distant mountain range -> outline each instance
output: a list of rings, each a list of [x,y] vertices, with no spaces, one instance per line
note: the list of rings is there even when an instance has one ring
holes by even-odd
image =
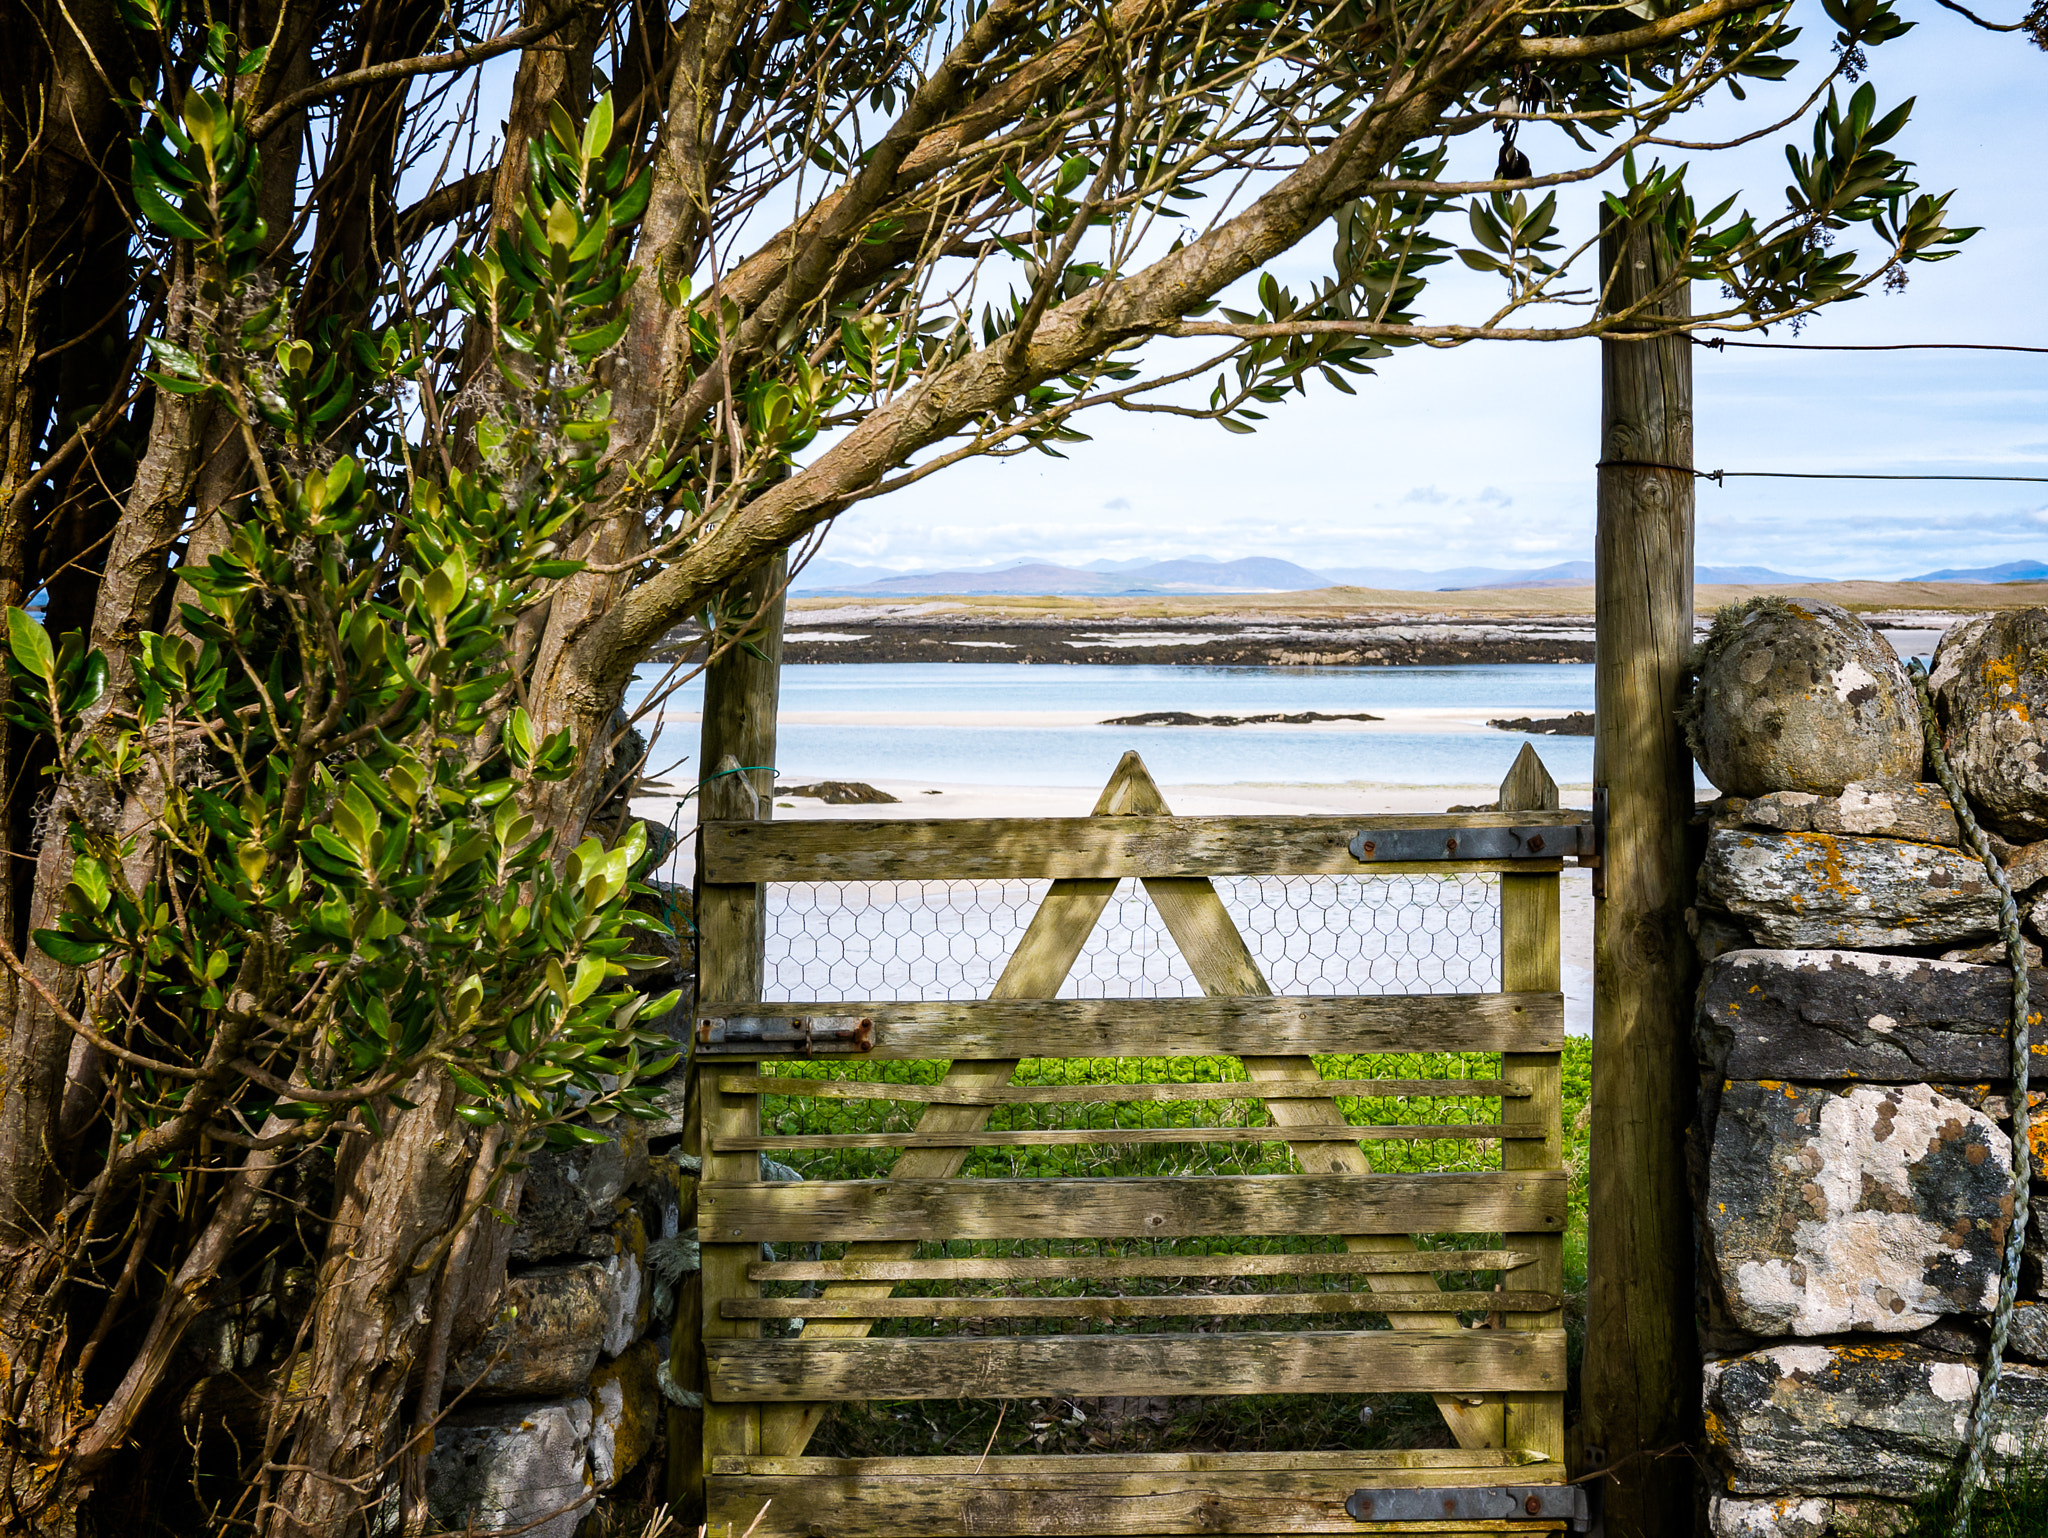
[[[2048,563],[2036,560],[2011,561],[2000,565],[1971,569],[1952,569],[1933,572],[1905,580],[1997,583],[2048,580]]]
[[[1315,570],[1275,557],[1247,557],[1225,562],[1187,556],[1171,560],[1094,560],[1079,566],[1029,561],[1003,567],[902,574],[883,568],[814,558],[793,582],[793,591],[803,595],[875,598],[909,598],[940,595],[985,596],[1117,596],[1235,594],[1302,591],[1344,586],[1403,591],[1447,591],[1587,586],[1595,573],[1591,561],[1566,562],[1531,570],[1470,567],[1432,571],[1375,567],[1331,567]],[[1825,580],[1792,576],[1761,567],[1698,567],[1694,577],[1699,584],[1800,584]]]

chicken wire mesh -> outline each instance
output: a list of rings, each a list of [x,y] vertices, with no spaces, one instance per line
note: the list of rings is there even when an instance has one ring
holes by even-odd
[[[1213,884],[1273,991],[1280,994],[1418,994],[1496,990],[1500,974],[1498,880],[1489,874],[1441,876],[1218,877]],[[764,998],[771,1001],[986,999],[1051,883],[1016,881],[774,883],[766,896]],[[1202,992],[1140,881],[1122,881],[1059,992],[1061,998],[1193,997]]]

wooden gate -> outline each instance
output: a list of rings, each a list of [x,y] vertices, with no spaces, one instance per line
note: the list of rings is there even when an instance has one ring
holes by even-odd
[[[1582,834],[1527,749],[1502,790],[1507,812],[1426,818],[1173,817],[1136,755],[1127,755],[1090,818],[868,822],[709,820],[700,827],[700,992],[696,1077],[701,1145],[703,1455],[709,1522],[765,1538],[952,1538],[956,1535],[1565,1531],[1569,1524],[1467,1503],[1424,1521],[1407,1489],[1554,1487],[1565,1481],[1561,1238],[1568,1208],[1561,1131],[1558,859]],[[833,1404],[853,1400],[1401,1393],[1434,1394],[1456,1448],[1358,1451],[822,1458],[805,1451]],[[1499,881],[1501,991],[1414,996],[1275,997],[1209,878],[1224,875],[1396,874],[1494,872]],[[967,1002],[775,1002],[760,999],[764,882],[998,880],[1052,878],[989,998]],[[960,1179],[975,1149],[1094,1143],[1241,1143],[1286,1144],[1291,1173]],[[1055,999],[1122,877],[1139,878],[1205,998]],[[995,1107],[1060,1100],[1221,1099],[1262,1100],[1271,1125],[989,1130]],[[1013,1084],[1021,1059],[1236,1056],[1248,1084]],[[921,1102],[914,1131],[763,1134],[762,1095]],[[1318,1072],[1315,1054],[1500,1053],[1496,1078],[1334,1080]],[[1338,1096],[1468,1097],[1498,1107],[1496,1120],[1432,1126],[1348,1124]],[[1495,1139],[1498,1171],[1374,1173],[1376,1140]],[[761,1162],[851,1147],[900,1148],[888,1179],[763,1181]],[[912,1321],[1050,1319],[1141,1321],[1135,1333],[874,1335]],[[791,1076],[789,1057],[945,1061],[943,1078],[921,1085]],[[1162,1277],[1307,1280],[1317,1290],[1103,1293],[1101,1285]],[[1253,1253],[1159,1241],[1330,1236],[1321,1253]],[[1192,1315],[1299,1321],[1297,1329],[1173,1330]],[[1449,1292],[1437,1277],[1480,1268],[1504,1273],[1501,1291]],[[1047,1252],[1072,1240],[1155,1240],[1091,1256]],[[1477,1236],[1481,1249],[1417,1248],[1416,1234]],[[1383,1316],[1387,1328],[1316,1328],[1329,1315]],[[763,1283],[824,1283],[818,1296],[763,1296]]]

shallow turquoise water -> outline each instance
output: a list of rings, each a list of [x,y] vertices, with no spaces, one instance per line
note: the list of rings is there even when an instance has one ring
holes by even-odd
[[[938,784],[1099,785],[1125,750],[1136,748],[1163,784],[1294,783],[1497,784],[1525,741],[1533,741],[1559,783],[1584,784],[1591,779],[1591,738],[1527,737],[1513,733],[1366,732],[1275,727],[1201,727],[818,725],[784,723],[775,764],[784,779],[928,780]],[[1104,718],[1167,710],[1240,715],[1273,712],[1370,712],[1384,708],[1449,708],[1509,715],[1556,715],[1593,708],[1593,668],[1585,664],[1305,669],[1031,664],[808,664],[783,671],[781,707],[785,714],[812,712],[1084,711]],[[696,758],[695,726],[678,724],[657,740],[650,767],[668,774],[678,757]],[[693,713],[702,699],[699,684],[679,689],[667,709]]]

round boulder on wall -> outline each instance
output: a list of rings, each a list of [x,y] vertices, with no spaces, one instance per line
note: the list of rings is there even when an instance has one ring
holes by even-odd
[[[1787,790],[1837,797],[1851,783],[1917,781],[1923,750],[1917,706],[1910,681],[1890,643],[1849,612],[1826,603],[1798,603],[1767,596],[1721,610],[1699,652],[1695,692],[1686,723],[1688,739],[1701,770],[1725,794],[1749,798]]]
[[[1945,750],[1965,792],[1985,823],[2010,840],[2031,841],[2048,836],[2048,607],[2002,611],[1965,620],[1947,631],[1936,650],[1930,681]]]

